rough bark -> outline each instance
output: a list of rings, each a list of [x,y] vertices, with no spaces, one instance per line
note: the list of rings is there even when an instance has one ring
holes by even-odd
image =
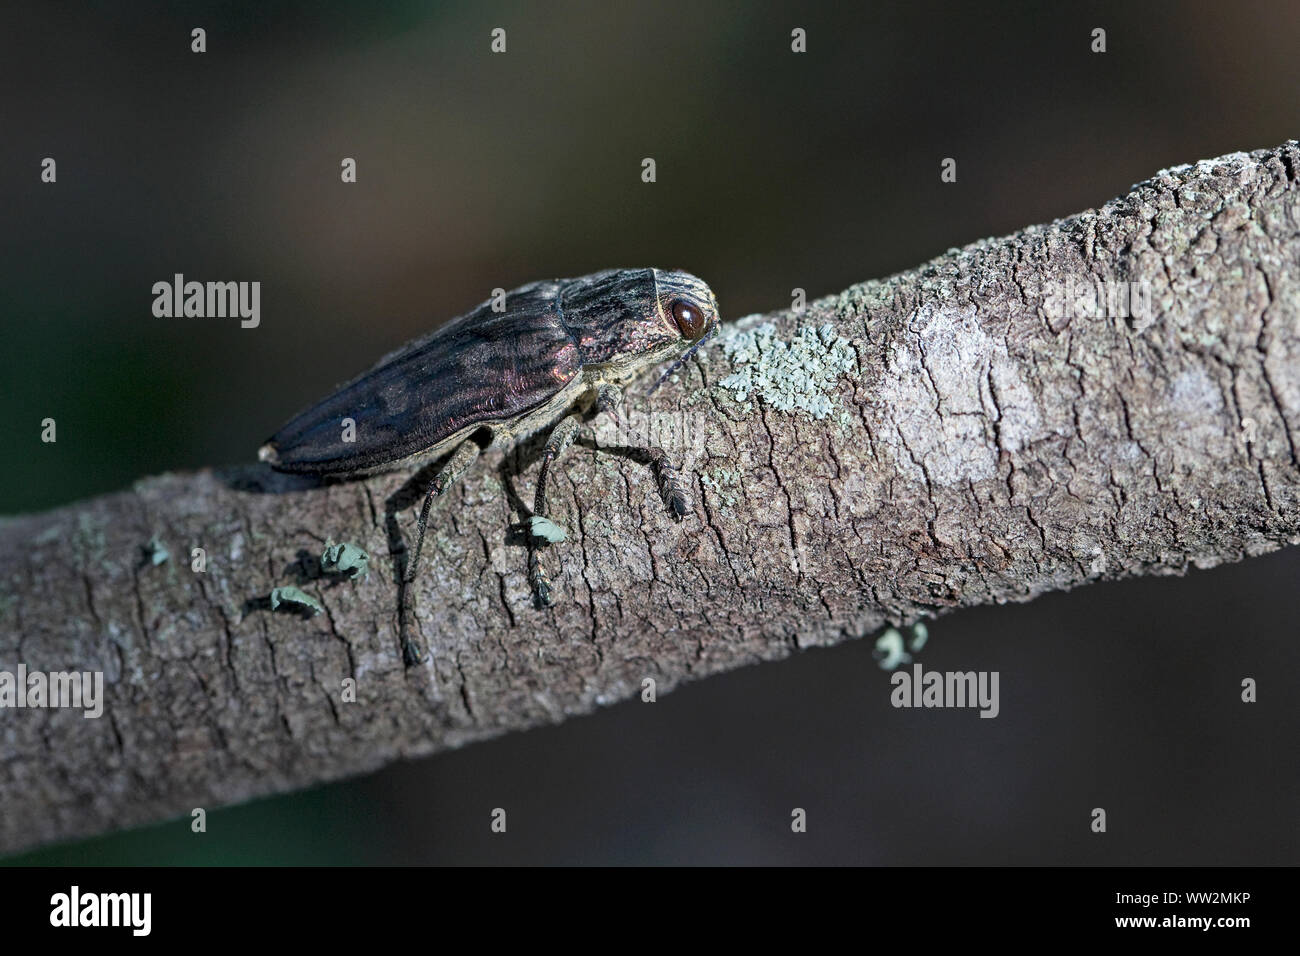
[[[319,487],[254,467],[147,478],[128,491],[0,524],[0,670],[103,670],[107,701],[101,720],[68,710],[0,710],[0,852],[140,824],[375,769],[389,762],[564,718],[640,694],[646,677],[663,693],[680,682],[965,606],[1015,601],[1101,579],[1182,572],[1277,549],[1300,535],[1300,204],[1298,143],[1164,171],[1101,209],[953,251],[911,272],[862,284],[806,307],[741,320],[648,400],[634,393],[628,406],[649,408],[672,457],[685,461],[695,512],[679,525],[668,518],[645,461],[580,442],[551,481],[554,516],[570,538],[548,550],[559,603],[539,611],[526,584],[527,550],[517,524],[527,516],[539,443],[489,455],[436,506],[422,573],[409,592],[424,662],[403,667],[393,568],[418,508],[387,519],[390,504],[410,504],[426,479],[401,474]],[[1146,282],[1154,308],[1150,320],[1063,313],[1043,298],[1049,282]],[[320,576],[315,564],[327,537],[357,543],[373,554],[370,578],[353,583]],[[297,583],[324,604],[313,619],[268,609],[269,591]],[[765,381],[743,401],[721,380],[746,368]],[[160,566],[144,562],[141,547],[156,535],[173,556]],[[193,547],[206,549],[206,571],[189,569]],[[357,703],[342,701],[343,679],[356,679]]]

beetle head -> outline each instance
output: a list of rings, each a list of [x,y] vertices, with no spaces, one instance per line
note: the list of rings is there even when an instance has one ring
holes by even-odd
[[[683,338],[691,343],[688,349],[661,374],[647,394],[653,393],[664,381],[693,356],[697,349],[717,331],[719,318],[716,297],[703,281],[688,273],[677,271],[665,274],[667,280],[660,280],[660,288],[669,287],[666,295],[661,291],[660,298],[661,306],[670,316]]]
[[[679,334],[684,343],[693,344],[700,341],[714,329],[718,321],[718,310],[716,298],[708,285],[697,277],[684,271],[651,270],[655,278],[658,303],[662,316],[669,328]]]
[[[560,305],[564,324],[577,341],[584,367],[602,367],[610,379],[628,381],[661,361],[678,358],[716,328],[718,311],[715,297],[705,282],[686,272],[651,269],[614,270],[565,281]]]

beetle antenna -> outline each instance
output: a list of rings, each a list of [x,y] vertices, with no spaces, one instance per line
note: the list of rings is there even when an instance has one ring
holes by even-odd
[[[686,353],[672,364],[658,379],[652,387],[648,390],[647,395],[651,394],[671,375],[692,357],[697,350],[717,332],[718,326],[716,321],[709,332],[688,349]]]

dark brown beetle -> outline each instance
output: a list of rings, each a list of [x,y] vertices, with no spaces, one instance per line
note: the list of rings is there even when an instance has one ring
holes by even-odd
[[[547,517],[545,494],[548,469],[571,441],[582,415],[594,405],[598,412],[615,412],[626,385],[663,360],[683,359],[717,328],[717,299],[704,281],[686,272],[651,269],[609,270],[582,277],[529,283],[505,295],[504,310],[494,310],[492,299],[381,359],[375,367],[292,419],[263,446],[258,456],[281,472],[350,477],[420,465],[450,452],[451,456],[431,484],[421,509],[416,546],[406,580],[414,578],[432,500],[453,484],[485,449],[551,427],[537,483],[533,524]],[[647,454],[673,518],[679,520],[690,510],[686,496],[662,449],[648,447]],[[530,560],[530,580],[541,603],[551,604],[550,584],[536,547]]]

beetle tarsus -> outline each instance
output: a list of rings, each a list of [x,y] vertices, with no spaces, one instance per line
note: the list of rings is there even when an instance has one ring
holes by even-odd
[[[617,386],[606,382],[598,387],[596,395],[596,409],[598,414],[607,414],[615,424],[621,426],[622,422],[618,410],[623,398],[623,391]]]
[[[648,449],[650,464],[658,483],[660,493],[673,519],[680,522],[693,509],[678,476],[677,470],[672,466],[662,449],[655,447]]]
[[[420,663],[421,657],[420,652],[413,642],[408,639],[404,639],[402,643],[403,660],[406,667],[413,667]]]
[[[548,576],[545,570],[539,547],[535,544],[529,556],[529,579],[539,608],[553,607],[554,601]]]
[[[418,636],[418,629],[414,629],[409,604],[409,589],[403,577],[398,579],[398,631],[400,651],[405,667],[410,668],[420,663],[423,657],[422,649]]]
[[[683,520],[686,515],[690,513],[691,509],[689,501],[685,495],[680,489],[677,489],[670,494],[670,500],[669,507],[674,520],[679,521]]]

